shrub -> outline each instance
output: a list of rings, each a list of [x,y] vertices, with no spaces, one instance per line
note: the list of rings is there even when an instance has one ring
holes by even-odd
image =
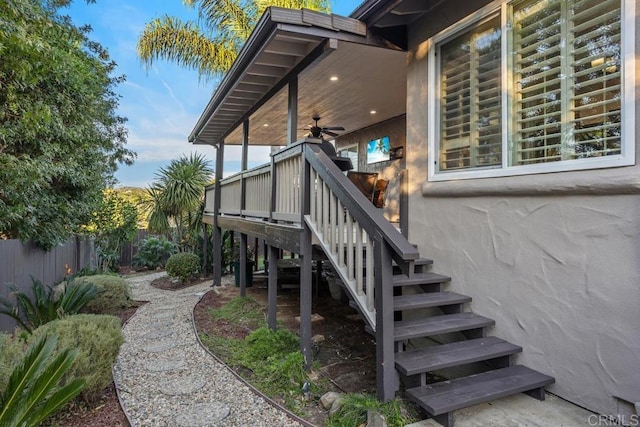
[[[120,277],[111,275],[95,275],[91,276],[79,277],[74,279],[73,283],[85,284],[90,283],[94,284],[101,292],[97,297],[88,303],[84,310],[90,313],[99,314],[118,314],[121,309],[131,307],[132,303],[129,287],[125,280]]]
[[[178,279],[182,282],[184,282],[196,274],[200,271],[200,259],[196,254],[184,252],[172,255],[167,261],[165,269],[169,276]]]
[[[78,378],[69,380],[58,389],[58,385],[65,376],[71,367],[77,354],[75,350],[65,349],[55,352],[57,337],[44,335],[33,342],[22,361],[13,371],[6,388],[0,395],[0,426],[31,426],[40,425],[47,417],[55,412],[80,393],[85,385],[84,379]]]
[[[133,258],[132,265],[135,267],[146,267],[150,269],[155,269],[159,267],[163,267],[170,256],[175,253],[177,249],[175,244],[167,239],[165,236],[152,236],[143,240],[138,249],[136,254]]]
[[[66,348],[73,348],[78,350],[78,355],[73,364],[69,373],[70,378],[77,378],[84,377],[86,381],[86,387],[81,394],[82,399],[90,402],[100,397],[102,390],[112,382],[112,367],[115,362],[119,349],[124,340],[121,330],[120,319],[107,315],[79,314],[47,323],[33,332],[33,341],[44,334],[56,334],[58,338],[57,351]]]
[[[342,399],[342,404],[339,410],[328,418],[325,422],[326,427],[348,427],[352,426],[363,425],[367,423],[367,410],[374,410],[385,416],[386,424],[391,427],[402,427],[417,420],[416,415],[412,413],[397,399],[384,403],[377,400],[375,396],[364,394],[346,394]]]
[[[13,370],[20,362],[24,354],[25,346],[24,342],[15,337],[5,333],[0,333],[0,391],[4,390],[8,384],[9,378]]]
[[[17,290],[16,286],[10,286],[11,292],[16,298],[16,305],[6,299],[0,297],[0,314],[5,314],[15,319],[19,325],[29,332],[46,323],[69,314],[76,314],[87,304],[97,296],[100,292],[96,286],[92,284],[79,285],[68,281],[63,282],[55,288],[51,287],[32,277],[32,295]]]

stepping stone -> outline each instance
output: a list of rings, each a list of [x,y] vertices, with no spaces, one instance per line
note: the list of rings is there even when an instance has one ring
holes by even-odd
[[[158,329],[164,329],[175,324],[175,322],[171,320],[163,320],[165,321],[161,321],[153,323],[149,325],[149,328]]]
[[[160,390],[163,394],[172,396],[190,394],[201,388],[205,385],[206,381],[201,375],[191,375],[189,376],[185,376],[175,379],[168,380],[162,383]]]
[[[143,349],[145,352],[154,353],[162,352],[173,348],[177,346],[177,342],[173,341],[165,340],[166,341],[162,341],[145,346]]]
[[[175,360],[155,360],[148,363],[145,366],[146,369],[151,372],[165,372],[169,371],[186,369],[187,367],[185,361],[180,359]]]
[[[212,402],[210,403],[196,404],[187,410],[179,414],[176,418],[177,425],[183,427],[199,427],[216,425],[229,415],[230,411],[229,407],[221,403]]]
[[[160,330],[151,331],[143,335],[142,338],[147,339],[157,339],[166,337],[172,334],[174,330],[168,329],[158,329]]]
[[[152,314],[151,317],[155,319],[168,319],[176,316],[176,313],[173,311],[163,311],[165,312],[160,312]]]

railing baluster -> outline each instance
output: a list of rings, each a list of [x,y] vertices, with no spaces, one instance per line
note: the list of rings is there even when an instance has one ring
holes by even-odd
[[[358,295],[362,295],[364,291],[363,286],[363,269],[364,265],[363,260],[363,244],[362,237],[363,229],[359,223],[355,222],[356,230],[355,260],[356,259],[355,265],[356,287],[356,291]]]
[[[330,250],[332,254],[336,254],[336,216],[337,196],[332,192],[330,192],[330,208],[329,206],[330,212],[330,237],[329,242]]]
[[[347,253],[347,276],[349,280],[354,280],[354,236],[353,217],[347,210],[347,224],[346,229],[347,245],[346,249]]]
[[[338,264],[339,268],[344,266],[344,250],[345,252],[344,243],[345,232],[344,221],[344,209],[341,201],[338,198],[337,203],[337,211],[338,225],[337,229],[338,237]]]
[[[329,220],[329,190],[327,184],[323,182],[323,238],[326,242],[328,236]]]
[[[310,216],[311,222],[317,226],[317,214],[315,210],[316,208],[316,192],[317,194],[316,185],[316,174],[315,170],[311,168],[310,173]]]
[[[365,230],[366,246],[365,244],[366,250],[365,254],[366,260],[366,301],[368,310],[373,311],[375,307],[374,300],[374,273],[373,269],[374,257],[374,250],[373,241],[368,235]]]

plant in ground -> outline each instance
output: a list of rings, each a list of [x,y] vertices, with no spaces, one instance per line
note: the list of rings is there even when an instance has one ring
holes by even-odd
[[[215,309],[211,309],[210,313],[213,318],[217,320],[225,320],[231,323],[242,325],[250,329],[254,329],[265,324],[265,315],[261,305],[251,297],[245,297],[237,296],[221,307]]]
[[[5,389],[8,383],[10,377],[13,371],[20,362],[24,355],[26,346],[25,342],[17,337],[4,333],[0,333],[0,391]]]
[[[167,273],[170,277],[179,279],[183,283],[200,272],[200,259],[196,254],[185,252],[172,255],[167,261],[165,268]]]
[[[10,286],[11,293],[16,299],[16,305],[7,299],[0,297],[0,314],[5,314],[15,319],[22,328],[31,333],[33,329],[63,316],[77,313],[100,293],[99,289],[91,283],[83,284],[75,284],[67,280],[58,285],[55,289],[32,277],[32,295],[18,290],[14,285]]]
[[[112,368],[124,339],[121,330],[121,324],[118,318],[107,315],[79,314],[47,323],[33,332],[33,341],[46,334],[56,334],[58,338],[57,350],[61,351],[66,348],[77,348],[78,354],[69,372],[72,378],[84,377],[86,381],[86,386],[81,395],[84,400],[90,402],[99,397],[103,389],[107,387],[112,381]]]
[[[386,403],[380,402],[375,396],[364,394],[352,394],[341,396],[341,406],[339,410],[328,418],[325,423],[325,427],[349,427],[363,425],[367,423],[367,414],[368,410],[372,410],[384,416],[387,425],[391,427],[401,427],[413,422],[417,421],[417,415],[413,414],[404,406],[400,400],[396,399]]]
[[[90,283],[96,286],[100,293],[97,297],[88,303],[84,310],[90,313],[97,314],[108,314],[115,315],[125,308],[131,307],[133,303],[131,299],[129,287],[125,280],[120,277],[112,275],[95,275],[74,278],[73,283],[84,285]]]
[[[164,266],[169,257],[176,252],[176,245],[164,236],[152,236],[144,240],[138,248],[136,255],[133,258],[133,266],[138,267],[146,267],[150,269],[155,269]]]
[[[80,393],[85,385],[85,381],[80,378],[73,379],[64,385],[58,388],[59,383],[69,371],[76,356],[76,352],[66,348],[55,352],[57,341],[56,336],[43,335],[33,342],[19,366],[12,373],[5,390],[0,396],[0,426],[33,426],[38,425],[48,417]]]

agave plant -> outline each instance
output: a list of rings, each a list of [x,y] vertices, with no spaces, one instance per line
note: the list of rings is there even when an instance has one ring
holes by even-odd
[[[58,337],[45,335],[32,344],[20,365],[15,368],[10,378],[6,389],[0,396],[0,426],[33,426],[38,425],[45,419],[78,395],[85,385],[84,379],[76,379],[58,388],[58,384],[63,376],[67,373],[76,357],[76,352],[66,349],[54,355]]]
[[[16,297],[16,304],[0,296],[0,314],[5,314],[15,319],[20,326],[30,333],[39,326],[64,316],[77,313],[102,291],[91,283],[76,283],[68,281],[62,283],[58,291],[50,286],[44,284],[39,280],[32,277],[31,295],[18,290],[14,285],[10,285],[11,293]]]

